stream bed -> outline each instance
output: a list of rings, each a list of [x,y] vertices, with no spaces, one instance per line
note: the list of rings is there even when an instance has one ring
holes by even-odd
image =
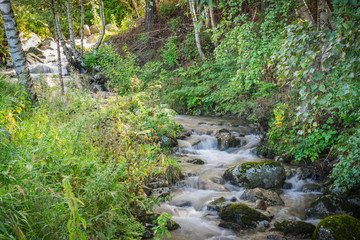
[[[268,206],[265,211],[258,210],[272,219],[268,226],[236,231],[219,227],[221,220],[217,212],[208,207],[209,203],[223,196],[230,204],[244,203],[250,207],[255,208],[255,202],[246,201],[239,199],[246,189],[231,184],[223,180],[223,173],[229,168],[247,162],[261,162],[267,160],[256,156],[256,149],[261,137],[257,134],[256,128],[249,123],[238,119],[209,117],[183,116],[176,116],[175,121],[182,125],[187,135],[178,140],[178,149],[176,155],[182,168],[185,179],[172,186],[171,191],[171,200],[163,203],[154,210],[159,213],[164,212],[174,215],[172,219],[180,225],[179,229],[171,232],[171,239],[182,240],[197,240],[212,239],[216,240],[239,239],[284,239],[282,233],[274,230],[273,223],[278,220],[303,220],[315,225],[321,220],[317,219],[305,219],[305,211],[313,200],[319,196],[322,192],[302,192],[303,185],[314,183],[309,179],[300,179],[294,174],[288,174],[288,172],[297,172],[289,166],[285,166],[287,177],[285,184],[287,189],[282,188],[277,190],[285,206]],[[220,150],[216,134],[223,129],[228,130],[239,142],[238,146]]]

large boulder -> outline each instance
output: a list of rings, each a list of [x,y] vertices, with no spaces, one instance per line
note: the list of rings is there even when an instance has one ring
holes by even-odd
[[[336,195],[328,194],[329,195],[324,195],[320,197],[317,199],[312,203],[310,208],[306,210],[306,217],[309,218],[322,218],[320,219],[330,216],[340,214],[345,214],[353,216],[358,218],[360,215],[359,209],[357,205],[352,202],[351,202],[344,198],[340,197]]]
[[[251,208],[244,204],[233,204],[235,205],[226,206],[221,209],[219,215],[222,220],[226,222],[234,223],[240,226],[240,227],[244,229],[249,228],[255,228],[258,223],[259,222],[265,220],[270,222],[270,218],[259,212]]]
[[[89,36],[86,41],[87,44],[95,44],[99,38],[100,35],[98,34],[94,34],[90,36]]]
[[[286,220],[286,221],[279,222],[275,222],[274,227],[275,225],[275,229],[280,231],[286,234],[286,235],[290,235],[295,236],[299,238],[310,238],[313,234],[315,227],[313,224],[301,221]]]
[[[228,203],[227,203],[224,197],[221,197],[211,202],[207,205],[207,209],[210,210],[220,212],[222,209],[223,208],[232,204]]]
[[[284,205],[284,203],[279,194],[273,191],[260,188],[257,188],[253,189],[248,189],[241,195],[240,199],[243,200],[249,200],[253,202],[256,202],[256,200],[262,200],[266,202],[268,206],[279,205]]]
[[[90,30],[91,34],[101,33],[100,32],[100,31],[99,27],[95,24],[91,26],[90,25]]]
[[[43,56],[43,52],[39,49],[35,47],[30,47],[26,53],[28,54],[31,53],[41,58],[45,57]]]
[[[114,24],[107,24],[105,27],[106,30],[109,31],[113,31],[117,30],[117,26]]]
[[[25,52],[29,50],[31,46],[36,48],[40,45],[41,41],[40,37],[38,36],[34,33],[29,33],[27,38],[24,38],[23,42],[22,40],[22,47]]]
[[[315,231],[313,235],[313,240],[360,240],[360,220],[350,216],[346,215],[337,215],[335,216],[331,216],[324,219],[318,224]]]
[[[231,147],[235,147],[238,145],[236,137],[231,134],[229,130],[225,129],[222,129],[217,132],[216,137],[218,141],[218,146],[219,150],[225,150]]]
[[[84,36],[90,36],[91,35],[91,31],[89,26],[88,25],[84,25]]]
[[[270,188],[280,188],[284,184],[285,178],[285,172],[284,168],[281,163],[268,160],[261,162],[249,162],[241,164],[226,170],[223,176],[224,180],[229,181],[233,184],[241,187],[250,188],[256,188],[258,187],[267,189]]]

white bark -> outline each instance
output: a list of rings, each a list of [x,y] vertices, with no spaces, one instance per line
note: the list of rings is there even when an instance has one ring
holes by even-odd
[[[81,8],[81,35],[80,33],[81,37],[81,46],[80,53],[81,57],[83,57],[83,53],[84,41],[84,0],[80,0]]]
[[[99,38],[95,45],[95,50],[98,49],[102,42],[103,38],[105,34],[105,21],[104,10],[103,1],[101,0],[99,0],[100,11],[101,25],[101,33]]]
[[[191,13],[194,27],[195,38],[198,51],[201,59],[204,61],[204,54],[202,50],[201,45],[199,33],[199,31],[196,26],[197,20],[197,18],[194,4],[193,0],[189,0],[190,12]]]
[[[12,9],[10,0],[0,0],[0,10],[3,19],[5,31],[10,52],[12,60],[19,82],[25,85],[26,90],[30,97],[32,103],[37,103],[38,101],[33,82],[26,62],[26,58],[22,48],[21,42],[19,36],[17,25],[14,14]]]
[[[70,47],[71,51],[77,62],[79,62],[83,67],[84,65],[83,60],[79,53],[76,49],[75,44],[74,31],[72,15],[72,11],[71,0],[66,0],[67,6],[67,10],[69,27],[70,45]]]

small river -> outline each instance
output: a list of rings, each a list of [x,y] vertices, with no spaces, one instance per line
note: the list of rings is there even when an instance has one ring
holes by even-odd
[[[156,213],[166,212],[173,215],[173,219],[182,227],[170,233],[171,239],[180,240],[198,240],[211,239],[215,240],[246,239],[281,239],[281,233],[274,231],[269,231],[273,226],[274,221],[287,219],[300,220],[305,220],[305,211],[313,200],[319,196],[320,192],[305,193],[301,191],[303,184],[313,182],[309,179],[300,181],[295,175],[285,181],[293,187],[289,189],[280,189],[280,195],[286,206],[271,206],[261,213],[274,218],[267,229],[253,229],[236,232],[219,227],[220,219],[217,212],[209,210],[206,204],[221,197],[232,203],[244,203],[251,207],[256,205],[252,202],[239,200],[245,189],[223,181],[222,176],[227,168],[246,162],[258,162],[266,160],[255,155],[261,137],[257,133],[256,128],[249,123],[238,119],[209,117],[178,116],[174,119],[184,127],[185,131],[191,131],[191,135],[182,140],[178,140],[179,148],[176,154],[186,178],[172,187],[171,192],[172,199],[156,208]],[[236,148],[230,148],[224,151],[219,150],[215,133],[221,129],[228,129],[242,144]],[[204,161],[204,165],[198,165],[188,162],[195,159],[200,159]],[[306,220],[315,225],[321,220]],[[291,166],[286,166],[288,172]]]

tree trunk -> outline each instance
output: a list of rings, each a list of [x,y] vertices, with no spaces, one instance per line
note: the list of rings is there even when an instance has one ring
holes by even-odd
[[[62,74],[62,65],[61,58],[60,45],[59,38],[57,33],[60,32],[57,30],[56,17],[55,8],[55,4],[54,0],[52,0],[51,5],[52,12],[54,25],[55,35],[55,39],[57,47],[58,65],[59,77],[61,93],[62,99],[64,104],[66,104],[66,100],[65,96],[64,85]]]
[[[80,33],[81,37],[81,43],[80,56],[83,57],[83,53],[84,41],[84,0],[80,0],[81,10],[81,35]]]
[[[211,1],[210,4],[210,10],[209,8],[210,17],[211,25],[213,33],[215,33],[216,30],[216,26],[214,14],[214,9],[212,3],[213,5],[213,1]],[[214,42],[215,47],[217,47],[219,45],[217,41]]]
[[[38,102],[37,94],[36,94],[32,78],[31,78],[29,70],[27,66],[26,59],[25,55],[23,51],[16,22],[14,14],[12,9],[10,0],[0,0],[0,11],[2,15],[6,35],[11,56],[12,60],[19,82],[25,85],[27,93],[30,97],[32,103],[34,104]]]
[[[149,33],[154,23],[154,21],[156,13],[156,4],[154,0],[146,0],[145,20],[145,29],[147,33]]]
[[[57,32],[58,37],[60,41],[62,47],[67,60],[71,66],[77,69],[81,69],[82,68],[80,64],[75,61],[74,60],[71,55],[69,50],[66,45],[66,43],[63,36],[59,22],[59,20],[55,11],[56,10],[52,10],[55,12],[55,19],[56,27],[55,29]]]
[[[326,28],[329,28],[330,13],[328,9],[327,4],[325,0],[318,0],[318,12],[317,16],[318,16],[317,26],[318,30],[322,30]]]
[[[71,0],[66,0],[67,6],[67,10],[69,26],[70,45],[70,47],[71,51],[77,62],[79,62],[82,66],[84,65],[83,60],[79,53],[76,49],[75,44],[74,31],[72,15],[72,11]]]
[[[137,14],[137,17],[140,18],[140,15],[139,10],[137,5],[136,0],[132,0],[135,10]]]
[[[202,50],[201,45],[199,33],[199,29],[198,31],[196,24],[197,22],[197,18],[194,4],[193,0],[189,0],[190,12],[191,12],[194,28],[195,37],[196,43],[201,60],[204,61],[204,54]]]
[[[105,19],[104,12],[103,1],[101,0],[99,0],[100,10],[101,26],[101,33],[99,38],[95,45],[94,49],[97,50],[101,44],[104,36],[105,34]]]

